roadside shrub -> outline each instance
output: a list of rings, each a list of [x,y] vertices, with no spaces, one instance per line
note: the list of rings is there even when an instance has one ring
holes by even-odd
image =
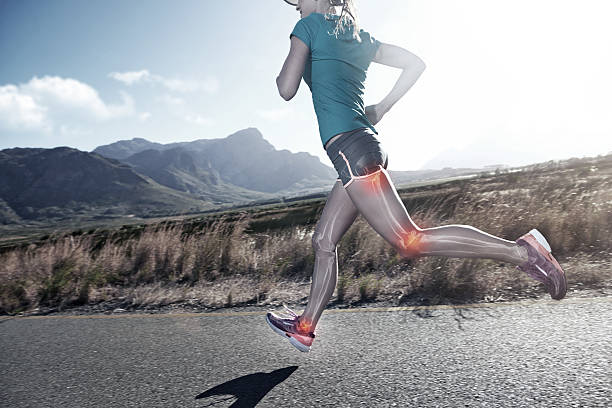
[[[0,313],[10,313],[39,306],[59,307],[90,302],[102,288],[135,288],[145,285],[192,287],[239,276],[257,283],[250,295],[223,292],[218,303],[232,303],[233,298],[250,296],[258,301],[266,300],[274,283],[286,280],[302,282],[312,277],[315,258],[311,243],[314,225],[310,223],[298,225],[320,214],[321,202],[302,205],[303,210],[288,210],[285,217],[278,208],[266,222],[265,216],[256,219],[257,229],[249,230],[254,218],[247,213],[231,217],[223,216],[204,222],[165,222],[120,229],[101,239],[90,234],[51,235],[44,244],[0,253]],[[454,224],[470,225],[501,238],[513,240],[535,227],[548,238],[555,255],[561,262],[580,256],[589,258],[589,268],[568,272],[568,281],[595,286],[610,278],[601,270],[609,270],[609,257],[612,242],[612,158],[603,158],[593,165],[567,166],[551,163],[514,173],[502,171],[497,175],[400,190],[399,194],[414,222],[422,228]],[[337,301],[377,299],[390,285],[380,286],[383,279],[394,279],[406,287],[393,287],[397,292],[419,295],[434,303],[470,301],[502,283],[503,279],[487,271],[498,263],[486,260],[436,257],[403,260],[391,245],[375,232],[360,215],[342,238],[337,248],[339,269]],[[176,301],[183,292],[177,289],[172,297],[161,299],[143,291],[139,301]]]

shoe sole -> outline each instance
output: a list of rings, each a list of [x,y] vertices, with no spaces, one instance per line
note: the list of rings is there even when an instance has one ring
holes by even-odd
[[[531,235],[539,245],[534,246],[538,252],[539,252],[555,266],[561,273],[563,280],[563,285],[565,289],[561,295],[556,297],[551,297],[556,300],[560,300],[565,296],[567,288],[566,276],[563,270],[560,265],[554,257],[551,252],[552,252],[550,245],[542,234],[537,229],[533,229],[525,236]],[[546,272],[536,265],[537,268],[546,276],[548,276]]]
[[[310,351],[310,347],[305,345],[287,333],[281,330],[277,327],[269,320],[269,316],[267,314],[266,316],[266,320],[269,326],[278,334],[284,338],[288,338],[290,343],[301,352],[308,352]]]
[[[543,235],[536,229],[532,229],[529,233],[530,234],[546,249],[548,253],[549,253],[553,252],[549,244]]]

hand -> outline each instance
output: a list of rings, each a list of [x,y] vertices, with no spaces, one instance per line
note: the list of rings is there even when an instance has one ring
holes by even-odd
[[[375,104],[377,105],[370,105],[366,107],[365,108],[365,112],[368,119],[372,125],[376,125],[382,118],[386,112],[382,109],[381,108],[379,104]]]

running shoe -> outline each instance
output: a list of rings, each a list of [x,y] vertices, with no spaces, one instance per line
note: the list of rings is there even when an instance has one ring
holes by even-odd
[[[309,352],[315,337],[314,331],[307,331],[300,327],[299,316],[292,310],[283,304],[283,305],[291,317],[284,317],[269,311],[266,316],[266,321],[274,331],[283,337],[289,339],[289,342],[301,352]]]
[[[526,248],[528,255],[528,260],[516,268],[526,273],[533,278],[543,283],[553,299],[559,300],[566,296],[567,286],[566,277],[563,270],[551,253],[551,247],[542,234],[537,229],[533,229],[518,239],[517,238],[516,243]]]

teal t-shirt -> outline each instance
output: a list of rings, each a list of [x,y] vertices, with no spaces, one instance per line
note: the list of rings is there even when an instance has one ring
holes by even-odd
[[[317,116],[320,135],[323,145],[334,135],[362,127],[369,127],[373,132],[378,133],[365,114],[363,99],[364,86],[367,70],[381,43],[363,29],[359,31],[361,42],[353,38],[353,26],[345,27],[345,32],[339,32],[337,38],[333,33],[339,16],[312,12],[309,16],[298,20],[290,36],[294,35],[303,41],[311,50],[304,70],[303,79],[311,90],[314,108]]]

